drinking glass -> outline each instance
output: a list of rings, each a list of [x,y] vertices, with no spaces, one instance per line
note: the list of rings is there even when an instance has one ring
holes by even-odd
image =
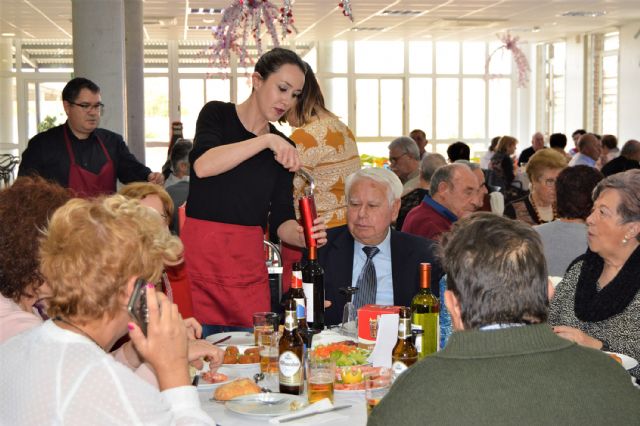
[[[311,355],[307,361],[308,402],[311,404],[325,398],[329,398],[333,403],[334,397],[334,388],[336,365],[334,360],[317,358]]]
[[[357,310],[352,301],[353,295],[358,291],[358,287],[343,287],[338,290],[347,297],[347,302],[344,306],[343,312],[342,323],[340,329],[342,335],[350,337],[357,337]]]
[[[270,332],[263,332],[258,335],[258,346],[260,350],[260,371],[265,374],[278,374],[279,336],[280,338],[279,332],[271,330]]]
[[[366,374],[364,378],[365,386],[365,396],[367,412],[368,417],[373,409],[388,392],[391,387],[393,374],[391,369],[382,367],[378,372]]]
[[[263,333],[271,333],[278,330],[278,326],[279,318],[278,314],[271,312],[258,312],[253,314],[254,338],[254,342],[255,346],[258,346],[258,336]]]

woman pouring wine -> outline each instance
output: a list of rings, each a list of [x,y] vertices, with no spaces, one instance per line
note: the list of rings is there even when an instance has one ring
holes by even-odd
[[[263,237],[267,224],[285,243],[304,247],[302,229],[295,220],[292,190],[293,173],[300,168],[300,160],[294,144],[270,123],[279,119],[294,105],[304,86],[306,66],[298,55],[288,49],[276,48],[262,55],[256,64],[252,79],[253,89],[248,99],[238,105],[213,101],[204,106],[197,121],[194,147],[190,154],[191,169],[190,188],[186,211],[187,218],[181,235],[185,245],[185,258],[192,285],[194,314],[203,325],[203,336],[220,331],[249,328],[252,323],[251,313],[270,310],[269,284],[263,249]],[[326,243],[326,227],[323,219],[317,219],[313,228],[314,236],[320,245]]]

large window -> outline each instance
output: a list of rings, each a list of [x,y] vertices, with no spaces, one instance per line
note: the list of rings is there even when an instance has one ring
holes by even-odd
[[[604,49],[602,65],[602,133],[617,135],[618,128],[617,124],[618,116],[618,62],[619,34],[615,32],[606,34],[604,40]]]

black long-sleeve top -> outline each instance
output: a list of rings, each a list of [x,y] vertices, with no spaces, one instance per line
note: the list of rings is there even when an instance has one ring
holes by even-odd
[[[186,210],[187,216],[198,219],[238,225],[266,227],[268,220],[270,229],[275,230],[286,220],[295,219],[295,212],[293,206],[293,174],[276,161],[271,150],[267,149],[242,162],[232,169],[215,176],[200,178],[195,173],[193,164],[203,154],[213,147],[245,141],[257,136],[246,130],[238,117],[235,104],[213,101],[206,104],[200,112],[197,122],[193,149],[190,154],[191,169],[189,193]],[[294,146],[296,145],[269,123],[269,131],[282,137]]]
[[[113,162],[117,178],[124,184],[135,181],[146,181],[151,171],[148,167],[139,162],[129,150],[121,135],[105,129],[97,128],[86,140],[81,140],[76,137],[66,123],[34,136],[30,141],[26,149],[23,153],[18,173],[19,176],[30,175],[39,175],[46,179],[54,181],[64,187],[68,187],[70,160],[64,137],[64,127],[67,126],[67,132],[76,161],[84,169],[97,174],[101,169],[107,160],[97,138],[100,138]]]

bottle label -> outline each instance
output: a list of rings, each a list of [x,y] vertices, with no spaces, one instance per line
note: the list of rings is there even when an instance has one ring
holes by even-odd
[[[302,288],[302,271],[293,271],[292,274],[292,288]]]
[[[295,311],[286,311],[284,326],[285,329],[291,331],[295,330],[297,326],[297,319],[295,313]]]
[[[401,361],[394,361],[392,365],[392,370],[395,377],[397,377],[401,374],[408,369],[407,365],[405,364]]]
[[[279,356],[279,380],[281,384],[296,386],[302,384],[302,377],[301,360],[296,354],[290,351],[286,351]]]
[[[307,321],[313,323],[314,319],[313,312],[314,302],[313,287],[313,283],[307,283],[303,282],[303,290],[305,294],[307,301],[307,306],[311,307],[307,310],[306,315]]]
[[[306,317],[306,309],[305,302],[304,298],[294,298],[294,300],[296,304],[296,316],[298,320],[307,318]]]
[[[415,346],[417,350],[418,353],[422,353],[423,334],[417,334],[415,340]],[[423,328],[420,324],[412,323],[411,326],[411,330],[423,330]]]
[[[400,318],[398,328],[398,338],[401,339],[406,339],[410,334],[411,327],[411,323],[409,318]]]

